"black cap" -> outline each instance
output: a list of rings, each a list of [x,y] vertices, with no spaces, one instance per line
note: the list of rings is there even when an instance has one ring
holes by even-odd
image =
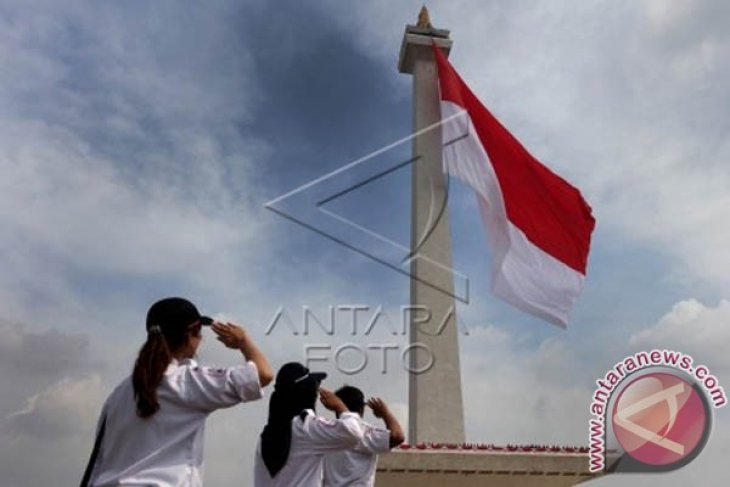
[[[210,317],[201,315],[193,303],[183,298],[175,297],[170,297],[158,301],[151,306],[147,315],[146,327],[149,332],[152,328],[156,326],[163,330],[167,330],[186,329],[195,322],[200,322],[204,327],[213,323],[213,321]]]
[[[275,388],[278,389],[295,387],[301,385],[314,383],[318,385],[328,376],[323,372],[312,372],[306,367],[300,363],[296,362],[291,362],[282,366],[276,376]]]

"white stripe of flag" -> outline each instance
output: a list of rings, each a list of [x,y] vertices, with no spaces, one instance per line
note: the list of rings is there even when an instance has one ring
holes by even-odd
[[[438,66],[444,146],[444,167],[446,171],[472,187],[476,194],[492,251],[492,291],[497,296],[521,310],[562,327],[567,325],[569,313],[583,288],[591,237],[595,224],[591,209],[578,190],[539,162],[519,143],[479,101],[459,76],[438,48],[433,46]]]

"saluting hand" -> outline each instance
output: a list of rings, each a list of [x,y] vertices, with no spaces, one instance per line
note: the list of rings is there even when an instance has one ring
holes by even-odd
[[[368,400],[367,404],[372,410],[374,415],[384,421],[386,427],[390,433],[389,445],[392,448],[402,443],[405,439],[404,434],[399,422],[392,413],[384,401],[377,397],[375,397]]]
[[[227,323],[214,322],[211,326],[211,328],[217,336],[217,339],[227,347],[233,349],[241,349],[248,339],[248,333],[241,327],[229,322]]]
[[[382,418],[389,413],[389,409],[385,402],[381,399],[377,397],[373,397],[367,401],[367,405],[372,409],[374,415],[378,418]]]
[[[346,406],[340,398],[336,394],[329,390],[324,388],[320,387],[319,392],[320,397],[320,401],[325,408],[338,414],[340,414],[348,410]]]

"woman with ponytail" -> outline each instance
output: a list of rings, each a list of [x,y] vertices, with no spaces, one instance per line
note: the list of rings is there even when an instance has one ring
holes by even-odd
[[[254,487],[318,487],[322,485],[322,468],[324,456],[329,453],[352,448],[357,444],[364,434],[356,413],[349,412],[342,400],[329,390],[320,387],[320,382],[326,377],[325,373],[310,372],[303,364],[292,362],[284,365],[277,374],[273,393],[270,398],[268,421],[261,434],[256,454],[254,473]],[[323,405],[337,414],[338,419],[327,419],[316,415],[314,411],[318,394]]]
[[[262,398],[262,388],[272,381],[273,373],[266,359],[243,328],[230,323],[223,324],[201,315],[193,304],[182,298],[167,298],[153,304],[148,313],[146,322],[147,338],[140,350],[132,374],[115,389],[104,404],[91,457],[80,487],[107,486],[141,486],[198,487],[202,486],[203,442],[205,421],[211,411]],[[209,326],[226,347],[239,350],[247,363],[226,368],[200,367],[194,358],[202,339],[203,326]]]

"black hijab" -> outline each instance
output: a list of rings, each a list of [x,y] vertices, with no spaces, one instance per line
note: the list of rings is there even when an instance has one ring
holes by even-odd
[[[273,478],[286,464],[289,454],[291,443],[291,423],[294,417],[301,415],[306,409],[314,409],[320,382],[327,375],[323,373],[312,373],[300,363],[293,362],[283,365],[277,374],[273,393],[270,399],[268,421],[261,434],[261,452],[264,464]]]

